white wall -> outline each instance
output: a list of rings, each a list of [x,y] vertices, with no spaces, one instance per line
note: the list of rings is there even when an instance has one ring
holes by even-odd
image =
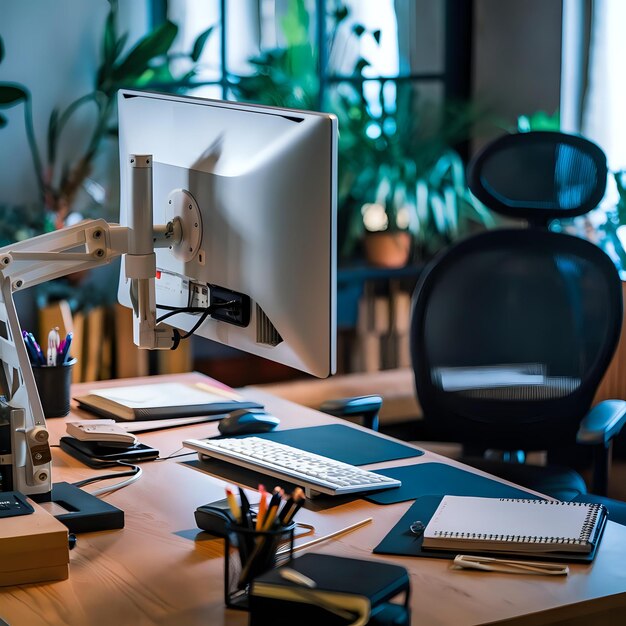
[[[103,28],[109,5],[106,0],[0,0],[0,33],[5,45],[5,58],[0,64],[0,81],[22,83],[31,91],[35,132],[42,159],[46,156],[45,139],[49,116],[54,107],[64,108],[74,100],[92,90],[99,61]],[[8,118],[9,124],[0,130],[0,205],[36,201],[38,196],[35,177],[25,132],[23,103],[1,112]],[[134,42],[147,29],[148,17],[146,0],[120,0],[120,32],[130,31],[129,41]],[[64,142],[64,149],[69,151],[85,145],[91,129],[88,107],[86,107]]]

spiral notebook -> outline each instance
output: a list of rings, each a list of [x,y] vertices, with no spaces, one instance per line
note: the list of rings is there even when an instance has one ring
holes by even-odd
[[[600,504],[523,499],[489,498],[458,496],[445,496],[424,530],[423,548],[461,551],[538,553],[557,552],[590,553],[596,545],[607,514],[606,508]]]

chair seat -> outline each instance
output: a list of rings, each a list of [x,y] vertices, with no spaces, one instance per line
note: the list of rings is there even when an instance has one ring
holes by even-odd
[[[461,461],[471,466],[536,491],[563,501],[570,501],[587,494],[586,484],[582,476],[572,469],[565,467],[552,465],[546,466],[539,466],[530,464],[508,463],[476,457],[463,457]]]

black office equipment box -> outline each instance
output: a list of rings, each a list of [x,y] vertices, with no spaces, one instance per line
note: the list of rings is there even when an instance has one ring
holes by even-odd
[[[410,589],[410,580],[405,567],[376,561],[354,559],[322,554],[309,553],[293,560],[286,567],[294,570],[314,582],[315,586],[294,582],[281,574],[282,568],[276,568],[254,580],[249,596],[250,626],[280,625],[317,626],[344,626],[369,613],[369,626],[410,626],[410,615],[408,605]],[[401,594],[405,595],[401,603],[389,602]]]

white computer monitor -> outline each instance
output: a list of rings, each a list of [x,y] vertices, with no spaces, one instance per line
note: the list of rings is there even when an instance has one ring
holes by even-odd
[[[229,311],[207,318],[195,334],[323,378],[336,370],[336,205],[337,123],[334,115],[157,93],[122,90],[118,96],[121,176],[121,224],[128,224],[129,169],[124,166],[130,154],[150,154],[153,160],[153,223],[162,225],[176,215],[186,218],[189,205],[190,230],[197,224],[196,238],[189,245],[157,250],[156,303],[168,306],[203,306],[214,298],[249,297],[249,320],[229,319]],[[198,314],[178,314],[167,319],[167,323],[187,332],[198,322]],[[118,296],[121,303],[130,307],[129,284],[122,268]]]

